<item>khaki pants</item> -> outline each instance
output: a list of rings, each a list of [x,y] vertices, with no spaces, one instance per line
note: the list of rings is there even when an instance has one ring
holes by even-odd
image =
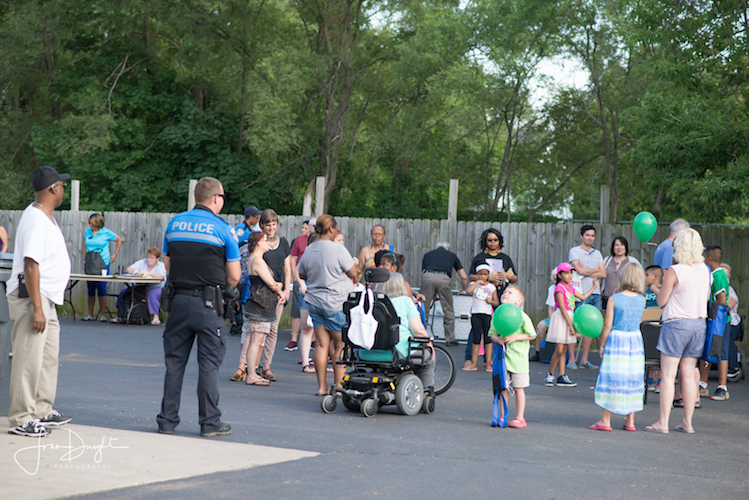
[[[22,426],[33,420],[44,418],[51,413],[56,394],[59,359],[59,345],[60,327],[54,303],[45,296],[41,297],[43,313],[46,319],[46,328],[42,333],[33,332],[33,307],[30,298],[19,298],[17,289],[7,297],[9,306],[10,317],[14,322],[11,339],[13,356],[10,384],[10,394],[11,404],[8,416],[11,427]]]
[[[425,305],[427,313],[430,309],[435,296],[439,297],[444,316],[443,320],[445,340],[449,342],[455,341],[454,328],[454,313],[452,289],[452,279],[448,275],[428,272],[424,272],[422,276],[422,281],[420,291],[426,298]]]

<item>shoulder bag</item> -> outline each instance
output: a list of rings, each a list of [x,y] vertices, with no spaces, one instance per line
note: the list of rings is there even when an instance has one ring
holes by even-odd
[[[361,293],[359,304],[351,309],[349,313],[350,317],[350,325],[348,329],[348,337],[350,342],[359,347],[367,350],[371,349],[375,342],[375,338],[379,322],[374,317],[373,313],[374,305],[374,296],[371,288]]]

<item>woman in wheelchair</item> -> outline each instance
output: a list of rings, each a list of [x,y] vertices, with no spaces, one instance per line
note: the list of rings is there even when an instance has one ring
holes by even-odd
[[[376,286],[376,291],[381,292],[388,296],[400,320],[399,339],[395,349],[405,358],[408,354],[409,338],[414,337],[429,338],[428,334],[421,321],[421,317],[406,289],[403,277],[400,273],[391,272],[389,280]],[[427,346],[425,360],[413,358],[413,372],[420,378],[425,389],[434,386],[435,363],[431,341]],[[357,356],[363,361],[389,361],[393,359],[393,352],[383,350],[368,350],[360,349]]]

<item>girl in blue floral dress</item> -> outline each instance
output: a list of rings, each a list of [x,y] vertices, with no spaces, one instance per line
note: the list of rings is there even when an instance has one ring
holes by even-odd
[[[622,429],[635,432],[634,413],[643,409],[644,374],[644,347],[639,325],[645,307],[644,286],[644,271],[638,263],[630,263],[625,268],[620,280],[618,292],[611,296],[607,305],[604,327],[600,339],[601,364],[595,390],[595,403],[603,408],[603,416],[599,421],[588,427],[593,430],[611,431],[611,414],[627,415]]]

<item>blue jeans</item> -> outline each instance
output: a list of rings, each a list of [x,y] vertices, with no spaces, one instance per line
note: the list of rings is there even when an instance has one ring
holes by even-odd
[[[576,300],[576,308],[582,305],[586,305],[587,304],[595,306],[597,309],[601,309],[601,294],[591,294],[588,298],[581,302]]]

